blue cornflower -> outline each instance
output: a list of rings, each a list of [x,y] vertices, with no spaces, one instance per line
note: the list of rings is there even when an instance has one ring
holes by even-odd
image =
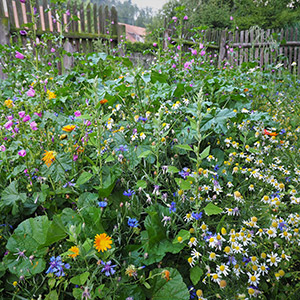
[[[131,227],[136,227],[140,224],[138,224],[138,220],[134,218],[129,218],[128,221],[128,225]]]
[[[202,214],[202,212],[196,213],[193,212],[192,214],[192,218],[193,217],[197,220],[201,219],[202,217],[203,212]]]
[[[286,222],[282,221],[284,222],[280,222],[278,227],[280,227],[278,228],[282,231],[287,228],[287,226]]]
[[[122,152],[129,151],[128,148],[128,146],[126,145],[120,145],[119,148],[116,149],[116,151],[121,151]]]
[[[130,197],[136,193],[132,190],[130,189],[128,189],[128,190],[123,192],[123,195],[126,196]]]
[[[190,299],[195,299],[197,297],[196,293],[196,289],[192,286],[189,286],[188,288],[190,295]]]
[[[219,170],[220,169],[219,165],[215,165],[214,170],[215,171]]]
[[[101,261],[101,263],[104,267],[102,268],[101,272],[105,272],[106,277],[107,276],[110,276],[114,274],[116,272],[113,268],[117,266],[115,265],[111,265],[112,262],[111,261],[105,262]]]
[[[169,206],[169,211],[170,213],[175,212],[176,212],[176,204],[174,201],[170,203],[172,204]]]
[[[147,121],[147,118],[145,117],[139,117],[138,119],[139,121],[143,121],[143,122]]]
[[[287,130],[283,129],[278,133],[281,135],[286,133],[286,131]]]
[[[50,260],[50,266],[46,272],[46,274],[50,273],[54,273],[54,275],[58,277],[65,276],[64,269],[64,268],[69,270],[70,266],[69,264],[64,264],[62,261],[60,256],[56,257],[52,256]]]
[[[105,201],[99,201],[98,203],[99,207],[104,208],[107,206],[107,202]]]

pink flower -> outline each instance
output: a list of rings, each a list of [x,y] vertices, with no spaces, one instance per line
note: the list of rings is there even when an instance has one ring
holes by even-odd
[[[0,151],[4,152],[5,150],[6,152],[6,148],[5,145],[1,145],[0,147]]]
[[[180,50],[181,48],[180,44],[179,46],[178,44],[177,49]]]
[[[202,50],[200,53],[201,56],[204,56],[206,54],[205,50]]]
[[[18,113],[18,114],[20,118],[24,118],[25,114],[25,111],[21,111],[19,112]]]
[[[56,52],[55,51],[54,47],[53,49],[52,47],[50,51],[52,52],[50,53],[52,53]]]
[[[195,49],[191,49],[192,56],[193,55],[197,55],[197,50]]]
[[[68,16],[70,16],[70,11],[68,9],[66,12],[67,17]]]
[[[175,22],[177,22],[177,17],[175,15],[173,18],[172,16],[172,20]]]
[[[34,121],[30,123],[30,126],[33,131],[35,131],[39,128],[37,128],[37,123]]]
[[[81,112],[79,111],[75,111],[74,113],[75,117],[80,117],[81,116]]]
[[[20,0],[21,3],[25,3],[27,1],[25,0]]]
[[[153,47],[157,47],[157,43],[153,43]]]
[[[86,120],[84,124],[87,126],[90,126],[91,124],[92,123],[88,120]]]
[[[35,96],[35,92],[33,88],[30,88],[27,92],[27,96],[32,97],[34,97]]]
[[[23,150],[18,151],[18,155],[22,157],[26,156],[26,150],[23,149]]]
[[[4,124],[4,126],[6,129],[10,129],[13,125],[13,124],[12,120],[10,120]]]
[[[41,112],[39,113],[35,112],[34,115],[36,115],[40,117],[42,117],[42,113]]]
[[[186,14],[183,19],[184,20],[188,20],[188,16]]]
[[[176,68],[176,64],[173,64],[172,67],[173,68],[175,69]]]
[[[27,115],[21,120],[24,122],[26,122],[30,120],[32,118],[28,115]]]
[[[230,16],[230,21],[233,21],[233,16]]]
[[[201,43],[200,42],[199,48],[202,49],[204,48],[204,45]]]
[[[24,55],[17,51],[16,52],[15,57],[19,59],[24,59]]]

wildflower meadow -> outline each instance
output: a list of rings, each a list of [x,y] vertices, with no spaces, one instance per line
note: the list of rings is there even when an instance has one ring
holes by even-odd
[[[148,68],[133,64],[126,54],[121,56],[118,48],[89,54],[73,53],[74,67],[65,71],[61,66],[62,57],[67,54],[61,48],[62,39],[47,35],[40,36],[37,42],[34,30],[27,29],[28,46],[16,44],[0,46],[0,60],[6,79],[0,81],[0,260],[0,299],[63,299],[148,300],[229,299],[299,299],[300,283],[300,209],[299,122],[300,118],[299,77],[285,69],[279,61],[261,68],[256,61],[244,63],[238,66],[225,60],[218,66],[217,57],[208,50],[198,34],[194,46],[184,51],[181,43],[169,41],[168,50],[163,50],[159,37],[150,51],[155,58]],[[188,16],[179,13],[176,19],[188,23]]]

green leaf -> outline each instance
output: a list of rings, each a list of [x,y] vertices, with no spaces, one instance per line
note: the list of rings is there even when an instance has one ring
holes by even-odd
[[[58,300],[58,295],[56,290],[52,290],[45,298],[45,300]]]
[[[215,215],[223,212],[223,210],[217,206],[212,203],[209,203],[204,209],[205,213],[209,216],[211,215]]]
[[[190,278],[194,286],[198,284],[197,283],[200,281],[202,274],[203,276],[203,270],[198,266],[196,266],[190,269]]]
[[[138,180],[136,184],[136,188],[138,189],[139,188],[145,189],[147,186],[147,182],[143,180]]]
[[[84,285],[88,278],[90,274],[89,272],[85,272],[83,273],[78,275],[70,279],[70,282],[74,284],[80,285]]]
[[[77,186],[81,185],[85,183],[93,177],[93,174],[88,172],[83,172],[77,180],[76,183]]]
[[[176,145],[176,149],[177,148],[189,151],[193,151],[193,149],[188,145]]]
[[[173,242],[173,244],[177,244],[181,242],[178,241],[178,237],[181,237],[182,238],[182,242],[180,243],[182,243],[190,238],[190,232],[186,230],[181,229],[174,239]]]
[[[19,193],[18,190],[18,183],[17,181],[13,181],[2,193],[2,197],[0,200],[0,208],[3,207],[8,206],[12,206],[18,203],[15,203],[19,201],[20,201],[24,203],[26,201],[26,197],[27,198],[25,193]]]
[[[138,155],[138,158],[145,158],[152,154],[153,154],[153,152],[149,150],[148,150],[146,151],[145,151]]]
[[[177,173],[180,171],[174,166],[168,166],[168,172],[171,173]]]
[[[153,270],[153,275],[162,274],[161,276],[157,276],[152,280],[150,280],[151,289],[152,297],[149,297],[153,300],[189,300],[190,298],[189,292],[180,274],[176,269],[170,268],[166,268],[164,269],[157,269]],[[169,280],[163,275],[165,271],[169,271]],[[171,299],[170,297],[171,294]]]
[[[175,180],[181,190],[188,190],[192,187],[191,186],[190,180],[185,180],[181,178],[175,178]]]
[[[210,146],[209,146],[205,148],[202,152],[200,156],[200,157],[202,160],[208,156],[210,151]]]

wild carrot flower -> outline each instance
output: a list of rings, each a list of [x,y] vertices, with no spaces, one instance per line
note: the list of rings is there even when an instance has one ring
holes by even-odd
[[[56,152],[54,151],[46,151],[46,149],[44,155],[43,153],[44,157],[42,159],[45,163],[47,166],[48,167],[52,166],[51,165],[55,160]]]
[[[76,127],[76,125],[67,125],[63,127],[62,130],[66,132],[72,132]]]
[[[72,253],[67,256],[69,256],[73,258],[77,257],[79,254],[79,248],[77,246],[73,246],[67,251],[72,252]]]
[[[106,251],[111,248],[112,241],[110,236],[109,236],[105,233],[101,233],[103,234],[98,234],[95,236],[94,245],[94,246],[98,252],[102,251],[102,252]]]

